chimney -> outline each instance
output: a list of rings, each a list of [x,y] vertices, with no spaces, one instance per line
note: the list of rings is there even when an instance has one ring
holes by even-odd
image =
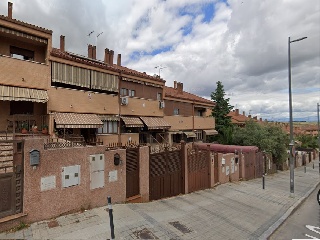
[[[88,58],[92,58],[92,47],[93,47],[90,43],[88,46]]]
[[[248,115],[248,118],[251,118],[251,115]]]
[[[60,49],[61,51],[65,51],[65,36],[61,35],[60,38]]]
[[[262,118],[258,119],[261,121],[259,122],[262,122]]]
[[[182,93],[183,91],[183,83],[179,82],[177,82],[177,87],[178,93]]]
[[[117,65],[120,66],[121,66],[121,54],[118,54],[117,61]]]
[[[111,50],[110,50],[109,54],[110,52],[109,57],[109,64],[112,65],[113,65],[114,52],[115,51]]]
[[[252,118],[255,120],[257,120],[257,116],[256,116]]]
[[[235,116],[238,116],[239,114],[239,109],[235,109]]]
[[[96,46],[92,46],[92,59],[96,59]]]
[[[104,63],[108,64],[109,62],[109,57],[110,59],[109,53],[109,49],[107,48],[106,47],[105,52]]]
[[[8,2],[8,18],[11,19],[12,19],[13,2],[12,4],[12,2]]]
[[[174,89],[177,89],[177,81],[174,81]]]
[[[245,111],[243,111],[243,116],[245,116]]]

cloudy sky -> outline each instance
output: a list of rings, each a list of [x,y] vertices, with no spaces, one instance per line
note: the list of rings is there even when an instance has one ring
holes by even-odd
[[[320,0],[168,0],[13,0],[13,18],[24,21],[53,30],[53,47],[59,47],[59,35],[66,35],[66,51],[87,55],[87,43],[97,45],[98,58],[102,60],[105,48],[113,49],[115,54],[122,53],[122,65],[153,75],[159,73],[159,65],[161,78],[166,79],[166,86],[173,86],[173,80],[183,82],[185,91],[210,99],[211,92],[215,91],[217,81],[221,81],[231,104],[242,112],[270,120],[289,117],[288,92],[288,36],[293,40],[307,36],[307,40],[291,43],[293,114],[293,118],[317,119],[317,103],[320,103]],[[7,15],[7,1],[0,1],[0,15]],[[87,37],[91,30],[95,32]]]

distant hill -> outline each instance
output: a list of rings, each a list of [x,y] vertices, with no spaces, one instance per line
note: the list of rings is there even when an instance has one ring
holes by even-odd
[[[316,122],[318,121],[317,116],[310,116],[312,117],[297,118],[293,118],[293,121],[296,122]],[[280,122],[289,122],[289,118],[274,118],[273,121]]]

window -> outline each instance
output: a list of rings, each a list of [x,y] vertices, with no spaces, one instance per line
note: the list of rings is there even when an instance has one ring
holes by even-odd
[[[179,109],[175,108],[174,111],[173,115],[174,114],[175,115],[179,115]]]
[[[157,100],[162,100],[162,93],[157,93]]]
[[[120,93],[121,96],[127,96],[128,94],[128,89],[124,88],[121,88]]]
[[[199,109],[197,116],[205,116],[203,115],[204,111],[200,110]]]
[[[29,60],[33,61],[34,59],[34,51],[32,51],[25,49],[20,48],[12,46],[10,46],[10,51],[11,57],[23,60]]]
[[[103,122],[104,124],[102,128],[98,128],[98,133],[117,133],[118,127],[118,122],[116,121],[107,121]]]
[[[33,114],[33,106],[34,106],[33,102],[14,101],[10,101],[10,115],[19,114]]]
[[[131,97],[135,97],[135,90],[128,90],[130,98]]]
[[[195,132],[196,136],[196,140],[202,140],[203,139],[203,135],[202,131],[197,131]]]

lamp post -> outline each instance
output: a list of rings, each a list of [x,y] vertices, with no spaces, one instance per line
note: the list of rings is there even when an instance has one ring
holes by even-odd
[[[319,117],[319,113],[320,105],[318,102],[317,104],[317,117],[318,123],[317,121],[318,125],[318,153],[319,163],[318,161],[319,167],[319,175],[320,173],[320,125],[319,121],[320,123]]]
[[[290,121],[290,141],[289,145],[290,151],[289,157],[290,163],[290,193],[293,194],[294,192],[294,174],[293,149],[294,144],[293,133],[293,127],[292,108],[292,101],[291,82],[291,64],[290,45],[291,43],[303,40],[307,38],[308,37],[304,37],[294,40],[290,41],[290,37],[288,37],[288,69],[289,89],[289,115]]]

